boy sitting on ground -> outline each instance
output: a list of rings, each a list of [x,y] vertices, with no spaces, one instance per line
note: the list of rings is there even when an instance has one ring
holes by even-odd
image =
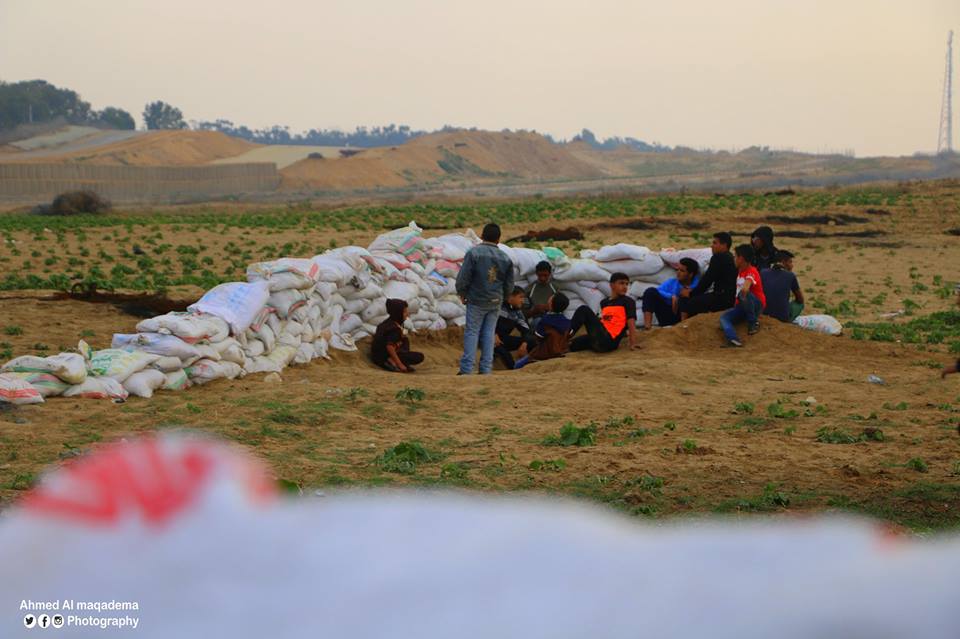
[[[562,293],[557,293],[549,298],[549,311],[542,315],[535,331],[536,345],[530,349],[529,355],[519,358],[513,368],[518,369],[533,361],[540,361],[563,356],[569,348],[570,321],[563,313],[568,308],[569,302],[568,298]]]
[[[618,348],[624,335],[628,335],[630,349],[636,348],[636,301],[627,294],[629,279],[625,273],[617,272],[610,276],[611,296],[601,301],[599,318],[588,305],[580,306],[572,316],[570,333],[572,338],[582,326],[587,334],[571,339],[570,351],[578,351],[590,349],[598,353],[612,352]]]
[[[509,370],[514,368],[514,360],[511,352],[518,351],[519,358],[525,356],[529,347],[533,346],[533,338],[528,323],[521,309],[524,301],[524,292],[522,288],[516,286],[503,302],[498,316],[495,335],[495,353]],[[514,331],[519,331],[519,335],[513,335]]]
[[[424,361],[424,357],[422,353],[410,351],[408,339],[404,333],[403,323],[409,315],[408,303],[400,299],[386,299],[386,308],[388,316],[377,328],[372,340],[371,349],[371,359],[375,364],[388,371],[410,373],[414,372],[413,365],[418,365]]]
[[[552,275],[552,265],[547,261],[541,261],[535,266],[537,280],[530,284],[525,293],[527,299],[524,311],[525,316],[531,320],[530,325],[535,328],[537,322],[542,315],[549,311],[549,299],[558,292],[551,279]]]
[[[748,325],[748,334],[756,334],[759,330],[759,317],[766,303],[762,282],[758,271],[752,264],[754,257],[754,248],[748,244],[744,244],[737,247],[735,253],[735,262],[738,272],[736,283],[736,291],[735,306],[722,314],[720,320],[721,327],[730,346],[739,347],[743,346],[733,325],[741,321],[746,321]]]
[[[784,322],[791,322],[802,313],[804,306],[804,298],[797,279],[793,271],[793,254],[785,250],[779,250],[777,254],[778,262],[768,269],[761,269],[760,274],[767,303],[763,313]],[[790,297],[792,291],[795,300],[791,302]]]
[[[680,320],[679,308],[680,293],[697,285],[698,281],[699,264],[691,258],[682,258],[677,268],[677,277],[669,279],[658,287],[652,287],[644,291],[642,298],[643,321],[645,330],[651,330],[653,316],[656,315],[658,325],[662,327],[677,324]]]

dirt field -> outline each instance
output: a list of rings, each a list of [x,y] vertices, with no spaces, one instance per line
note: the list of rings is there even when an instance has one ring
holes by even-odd
[[[307,491],[330,486],[400,484],[455,486],[481,490],[540,490],[580,495],[644,516],[722,512],[790,512],[839,508],[874,514],[921,530],[960,524],[960,376],[941,380],[938,369],[960,352],[960,319],[952,292],[960,253],[957,237],[945,233],[960,226],[960,185],[954,182],[874,190],[721,198],[682,197],[621,200],[559,200],[488,205],[391,207],[313,213],[296,210],[239,214],[190,210],[123,214],[96,222],[0,218],[7,252],[0,257],[10,290],[72,269],[88,276],[95,267],[108,279],[118,265],[127,285],[144,277],[149,289],[169,255],[169,296],[195,297],[205,286],[183,282],[207,269],[212,280],[241,276],[240,265],[285,254],[308,255],[332,244],[367,244],[384,226],[412,218],[436,228],[500,219],[506,237],[556,225],[580,227],[587,238],[579,243],[558,243],[569,252],[623,240],[655,247],[704,245],[713,230],[733,230],[740,240],[762,222],[780,232],[777,244],[796,253],[797,272],[811,312],[832,312],[848,326],[843,337],[824,337],[767,319],[742,350],[723,349],[715,315],[699,316],[680,326],[641,335],[642,350],[604,355],[580,354],[489,377],[455,377],[459,334],[413,336],[414,346],[427,352],[427,361],[413,376],[393,375],[374,369],[360,354],[334,353],[334,361],[287,369],[280,384],[266,384],[260,375],[119,404],[53,398],[45,405],[0,411],[0,499],[13,500],[44,468],[102,441],[157,428],[194,428],[239,441],[266,460],[280,478]],[[75,301],[42,301],[45,292],[7,290],[0,299],[0,358],[73,346],[81,336],[96,347],[106,347],[113,332],[131,332],[138,320],[113,306]],[[584,431],[566,431],[580,446],[549,443],[568,422]],[[383,453],[403,442],[420,442],[425,448],[401,446],[392,457]],[[155,262],[146,268],[134,245]],[[868,383],[870,374],[881,376],[885,385]]]

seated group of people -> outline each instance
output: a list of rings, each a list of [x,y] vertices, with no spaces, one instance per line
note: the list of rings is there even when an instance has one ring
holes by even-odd
[[[721,312],[720,325],[730,346],[743,346],[735,330],[736,323],[747,322],[749,335],[758,332],[761,314],[791,323],[803,310],[804,298],[793,270],[793,254],[775,247],[771,228],[764,226],[754,231],[750,243],[733,248],[731,234],[724,232],[714,233],[710,263],[701,276],[698,262],[687,257],[679,261],[676,276],[659,285],[648,288],[642,295],[643,329],[651,330],[654,316],[659,326],[671,326],[700,313]],[[609,279],[611,294],[600,303],[600,312],[596,313],[587,305],[580,306],[569,320],[565,315],[570,300],[553,284],[551,263],[542,260],[536,267],[536,280],[526,288],[514,287],[504,300],[496,318],[494,352],[507,369],[519,369],[532,362],[560,357],[569,351],[591,350],[600,353],[616,350],[625,336],[631,349],[636,347],[637,303],[628,293],[629,277],[622,273],[613,273]],[[380,324],[373,339],[371,354],[374,363],[390,371],[409,372],[424,359],[423,354],[411,351],[402,325],[409,313],[403,300],[391,299],[386,302],[389,318]]]

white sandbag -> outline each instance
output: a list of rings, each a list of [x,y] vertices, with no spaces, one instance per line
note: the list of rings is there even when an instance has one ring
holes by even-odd
[[[316,332],[313,328],[309,322],[303,325],[303,329],[300,336],[302,342],[307,342],[312,343],[316,338]]]
[[[594,260],[602,262],[628,260],[644,261],[651,252],[647,247],[623,243],[619,243],[612,245],[604,246],[597,250]]]
[[[541,250],[519,247],[510,247],[504,244],[500,244],[499,248],[505,252],[514,264],[515,272],[519,277],[525,277],[535,272],[536,265],[541,261],[547,261],[547,255]]]
[[[303,291],[295,289],[288,289],[271,293],[267,301],[267,305],[275,310],[280,319],[286,319],[292,311],[306,303],[306,295]]]
[[[656,253],[648,253],[645,260],[626,260],[598,262],[593,262],[607,272],[607,280],[611,274],[617,272],[622,272],[632,279],[642,278],[660,271],[664,268],[664,263]]]
[[[223,378],[232,379],[241,375],[242,371],[241,367],[235,363],[221,361],[217,362],[206,359],[201,359],[190,366],[184,369],[191,383],[201,385],[217,379]]]
[[[164,373],[168,373],[173,371],[182,369],[184,365],[183,360],[177,357],[167,356],[162,356],[149,366]]]
[[[291,311],[288,316],[288,319],[303,323],[309,320],[309,314],[307,305],[309,302],[305,304],[299,306]]]
[[[444,300],[437,302],[437,311],[440,316],[445,319],[452,319],[464,315],[465,310],[462,304],[455,302]]]
[[[292,363],[299,364],[306,364],[315,358],[315,352],[312,343],[301,343],[297,350]]]
[[[139,371],[158,360],[160,356],[142,351],[131,351],[120,349],[105,349],[92,352],[87,366],[89,373],[95,376],[110,377],[122,383],[128,377],[134,373]]]
[[[296,354],[298,347],[282,344],[278,344],[274,351],[263,357],[277,365],[279,371],[281,370],[290,364]]]
[[[267,318],[266,325],[270,328],[274,335],[278,335],[281,330],[281,320],[275,312],[270,314]]]
[[[345,313],[356,314],[362,313],[370,303],[370,300],[363,298],[347,300],[346,304],[344,307]]]
[[[383,296],[383,291],[381,287],[374,282],[370,282],[367,286],[361,288],[351,285],[347,285],[337,290],[346,300],[362,299],[371,300],[379,298]]]
[[[113,399],[124,400],[129,396],[128,392],[120,382],[108,377],[87,377],[82,383],[71,386],[62,393],[62,397],[96,399]]]
[[[232,344],[222,351],[219,351],[221,356],[221,361],[228,362],[232,362],[242,366],[245,358],[244,353],[239,344]]]
[[[417,297],[419,293],[419,285],[409,282],[391,281],[385,284],[383,288],[384,297],[388,299],[401,299],[409,302]]]
[[[694,259],[699,265],[701,274],[705,271],[712,256],[712,250],[709,246],[704,248],[679,249],[666,248],[660,251],[659,255],[664,262],[676,268],[679,264],[681,259],[686,258]]]
[[[40,395],[45,398],[60,395],[68,389],[71,385],[52,374],[44,372],[8,372],[3,374],[18,379],[27,383],[39,392]]]
[[[329,360],[330,358],[328,354],[329,345],[325,337],[321,337],[313,342],[316,357],[317,357]]]
[[[317,279],[322,282],[327,282],[334,283],[340,286],[348,284],[357,274],[355,269],[342,258],[337,256],[324,254],[316,256],[310,259],[316,264],[318,270]]]
[[[358,350],[353,339],[349,335],[341,333],[334,333],[330,339],[329,346],[338,350],[349,352]]]
[[[661,284],[669,280],[677,277],[677,271],[669,265],[665,265],[661,270],[655,273],[638,277],[637,280],[650,284]]]
[[[599,250],[593,249],[584,249],[580,251],[579,256],[582,259],[593,259],[595,260]]]
[[[437,317],[427,326],[428,330],[437,331],[442,331],[446,329],[448,325],[446,321],[442,317]]]
[[[398,268],[398,266],[390,259],[381,255],[375,255],[374,259],[381,272],[381,278],[387,281],[398,279],[402,279],[402,268]],[[403,268],[406,268],[408,264],[401,256],[396,256],[403,261],[404,266]]]
[[[183,369],[180,369],[166,373],[165,382],[161,388],[164,390],[168,390],[177,391],[184,390],[191,385],[189,378]]]
[[[218,341],[228,336],[230,328],[225,320],[215,314],[180,312],[171,312],[169,313],[141,321],[136,326],[136,330],[141,333],[168,333],[176,336],[190,343],[203,339]]]
[[[18,357],[4,364],[0,370],[4,372],[28,372],[49,373],[70,384],[80,384],[87,376],[86,364],[82,355],[75,353],[61,353],[48,357],[26,356]]]
[[[628,291],[628,295],[638,300],[640,300],[647,289],[652,288],[657,288],[657,284],[640,281],[635,281],[630,284]]]
[[[612,295],[612,291],[611,286],[608,280],[606,280],[593,283],[600,292],[604,294],[604,296],[609,297]]]
[[[210,343],[209,346],[222,355],[225,352],[229,350],[235,346],[240,346],[239,342],[234,338],[231,337],[226,339],[219,342]]]
[[[265,351],[264,343],[258,339],[252,339],[248,341],[246,346],[243,350],[246,355],[251,358],[262,355]]]
[[[334,282],[319,281],[313,288],[313,294],[324,301],[329,300],[330,296],[338,290],[338,284]]]
[[[334,306],[338,306],[342,309],[346,304],[346,300],[338,293],[334,293],[330,298],[327,304],[328,310]]]
[[[298,336],[302,334],[303,330],[303,325],[297,321],[289,320],[283,324],[281,328],[281,333],[287,333],[293,336]]]
[[[299,258],[281,258],[271,262],[256,263],[249,266],[246,271],[248,282],[266,280],[269,284],[271,291],[278,291],[288,289],[299,289],[310,288],[316,282],[319,269],[312,260]]]
[[[369,306],[360,313],[363,321],[368,322],[373,318],[387,314],[386,309],[385,299],[382,298],[377,300],[372,301]]]
[[[27,381],[12,374],[0,374],[0,402],[4,402],[12,404],[21,405],[40,403],[44,402],[42,394]]]
[[[582,280],[597,281],[608,280],[612,272],[604,270],[599,263],[592,260],[571,259],[568,264],[555,270],[553,274],[553,279],[557,281],[578,281]]]
[[[264,352],[269,352],[273,350],[276,344],[276,335],[270,327],[265,324],[257,333],[256,339],[262,343],[264,348]]]
[[[818,314],[816,315],[803,315],[796,318],[793,323],[805,329],[819,333],[834,336],[842,334],[842,325],[837,319],[832,316],[824,314]]]
[[[221,318],[230,325],[231,331],[235,334],[243,332],[250,324],[259,311],[265,306],[270,294],[268,284],[263,281],[250,283],[231,282],[218,285],[203,295],[200,300],[187,309],[192,312],[206,312]]]
[[[295,336],[285,332],[281,332],[277,340],[277,346],[285,345],[291,347],[295,349],[298,348],[302,341],[299,335]]]
[[[209,359],[213,361],[220,361],[222,358],[220,352],[212,346],[208,344],[199,344],[195,346],[200,355],[200,359]]]
[[[162,357],[173,357],[183,360],[199,356],[199,352],[195,346],[186,342],[178,336],[172,334],[150,333],[136,333],[134,334],[114,334],[111,344],[112,348],[132,350],[138,350],[158,355]]]
[[[360,327],[363,323],[362,317],[358,315],[344,313],[341,318],[339,332],[342,333],[351,333]]]
[[[130,375],[123,383],[123,387],[129,394],[145,398],[152,397],[154,391],[162,387],[166,381],[166,375],[160,371],[150,368],[148,368]]]
[[[465,314],[464,316],[459,316],[452,319],[448,321],[448,324],[452,324],[453,326],[460,327],[464,327],[466,322]]]
[[[282,367],[273,360],[269,359],[265,356],[259,356],[247,361],[245,361],[244,370],[247,374],[266,373],[274,372],[278,373],[282,372]]]

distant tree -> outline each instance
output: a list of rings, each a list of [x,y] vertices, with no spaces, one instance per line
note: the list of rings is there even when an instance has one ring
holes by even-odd
[[[13,128],[21,124],[46,122],[61,117],[73,124],[87,124],[91,117],[91,108],[89,103],[82,100],[76,92],[68,89],[61,89],[43,80],[32,80],[13,83],[0,83],[0,130]]]
[[[179,109],[168,104],[162,101],[155,101],[146,105],[142,115],[148,130],[166,129],[183,129],[187,126],[183,118],[183,114]]]
[[[126,130],[131,130],[135,129],[135,122],[131,114],[123,109],[112,107],[107,107],[96,114],[95,122],[105,125],[115,129]]]

